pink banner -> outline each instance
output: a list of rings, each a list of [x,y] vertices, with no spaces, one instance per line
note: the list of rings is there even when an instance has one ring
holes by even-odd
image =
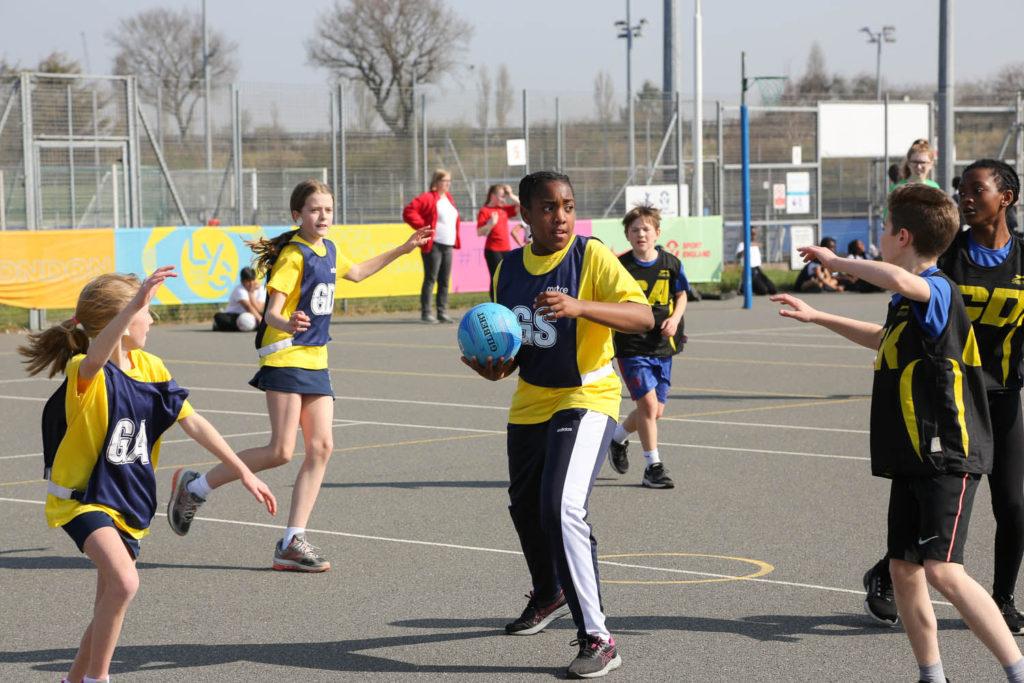
[[[450,290],[454,292],[489,292],[489,275],[484,255],[484,245],[487,237],[477,235],[477,225],[475,221],[462,221],[459,227],[460,249],[454,250]],[[591,220],[577,220],[575,224],[575,233],[587,237],[592,234]],[[509,221],[510,229],[518,225],[518,221]]]

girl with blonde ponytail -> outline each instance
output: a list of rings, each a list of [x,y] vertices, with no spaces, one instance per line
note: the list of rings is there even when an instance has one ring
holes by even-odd
[[[173,266],[158,267],[143,283],[132,275],[106,274],[94,279],[81,291],[73,317],[30,337],[21,349],[29,374],[64,372],[66,380],[43,409],[44,456],[49,470],[45,511],[49,526],[62,528],[97,567],[98,577],[93,614],[65,683],[109,682],[109,667],[128,606],[137,591],[139,580],[135,562],[155,511],[156,497],[155,473],[162,434],[177,421],[188,435],[233,470],[256,499],[276,514],[276,502],[268,487],[253,475],[211,424],[195,412],[187,400],[188,391],[177,385],[159,358],[143,351],[152,319],[148,306],[157,288],[169,277],[176,277]]]

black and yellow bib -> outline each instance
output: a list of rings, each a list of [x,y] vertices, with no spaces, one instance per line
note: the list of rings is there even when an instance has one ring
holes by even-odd
[[[614,333],[613,338],[616,357],[622,358],[643,356],[648,357],[669,357],[681,351],[685,337],[683,320],[678,326],[676,335],[671,339],[661,336],[661,325],[674,311],[681,266],[679,259],[659,246],[657,250],[657,257],[653,264],[645,266],[638,262],[631,251],[620,256],[619,261],[636,280],[646,296],[652,308],[655,324],[650,331],[639,334]]]
[[[939,266],[959,287],[979,345],[987,390],[1004,389],[1019,390],[1024,384],[1024,335],[1019,329],[1024,319],[1024,251],[1020,238],[1012,235],[1010,251],[1003,263],[994,267],[984,267],[972,261],[969,255],[968,232],[961,232],[940,259]]]
[[[983,474],[991,472],[992,463],[992,435],[979,351],[968,315],[960,298],[952,297],[947,325],[938,338],[928,338],[906,298],[890,305],[881,344],[876,355],[871,410],[871,458],[873,475],[883,477],[927,477],[942,473],[961,472]],[[950,278],[936,272],[932,277]],[[956,290],[950,280],[951,292]]]

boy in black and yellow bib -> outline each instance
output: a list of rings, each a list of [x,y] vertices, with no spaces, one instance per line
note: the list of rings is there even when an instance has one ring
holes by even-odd
[[[611,251],[598,240],[574,235],[575,200],[568,176],[540,171],[523,178],[519,187],[523,219],[533,228],[534,242],[508,254],[498,267],[493,282],[493,299],[513,311],[523,327],[523,345],[515,359],[489,359],[487,366],[462,358],[464,362],[490,381],[504,378],[518,368],[519,378],[509,414],[507,445],[510,479],[509,508],[531,576],[532,586],[529,603],[520,617],[505,626],[510,635],[533,635],[570,610],[577,628],[578,655],[566,671],[571,679],[602,676],[622,663],[616,645],[607,628],[599,588],[596,546],[587,518],[589,495],[602,462],[619,409],[621,385],[612,368],[612,329],[636,334],[653,327],[653,316],[645,296]]]
[[[884,326],[822,313],[789,294],[771,298],[792,308],[779,310],[783,316],[820,325],[868,348],[877,349],[871,407],[871,473],[892,480],[888,516],[888,554],[897,604],[919,668],[921,681],[945,681],[938,645],[936,620],[928,592],[929,583],[952,603],[975,634],[998,659],[1011,681],[1024,681],[1024,660],[993,599],[963,569],[963,552],[972,504],[980,477],[992,468],[992,435],[980,354],[968,314],[953,282],[934,265],[960,229],[957,207],[940,191],[917,183],[896,189],[891,195],[881,245],[884,262],[842,259],[823,247],[801,248],[806,262],[815,259],[826,267],[843,269],[856,277],[894,292]]]

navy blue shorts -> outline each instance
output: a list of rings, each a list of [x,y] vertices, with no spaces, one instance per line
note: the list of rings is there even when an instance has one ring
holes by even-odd
[[[96,530],[103,527],[112,527],[118,532],[133,559],[137,559],[140,552],[140,542],[116,526],[113,519],[104,512],[94,510],[80,514],[61,527],[72,539],[76,544],[79,550],[84,553],[84,544],[87,538]]]
[[[657,401],[662,404],[666,403],[669,389],[671,385],[672,357],[640,357],[619,358],[618,361],[621,374],[633,401],[637,401],[653,389],[656,393]]]
[[[262,366],[253,378],[249,381],[250,385],[263,391],[274,391],[304,395],[322,395],[334,397],[330,376],[328,369],[314,370],[300,368],[284,367]]]

